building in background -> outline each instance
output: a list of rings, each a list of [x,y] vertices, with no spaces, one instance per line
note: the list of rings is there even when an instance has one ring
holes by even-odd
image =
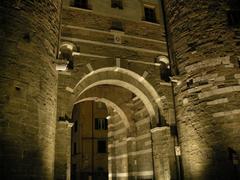
[[[107,128],[108,124],[106,119],[108,115],[107,109],[104,103],[91,101],[87,101],[75,105],[73,113],[73,118],[75,122],[72,128],[72,148],[71,152],[72,156],[71,160],[72,168],[71,174],[72,180],[87,180],[91,179],[98,180],[102,180],[107,179],[108,175],[108,164],[107,141]]]

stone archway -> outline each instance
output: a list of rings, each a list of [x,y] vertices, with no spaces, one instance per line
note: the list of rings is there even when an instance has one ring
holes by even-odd
[[[79,97],[79,96],[88,89],[97,86],[106,84],[111,85],[119,86],[129,90],[130,91],[137,95],[142,101],[146,107],[151,118],[152,123],[156,125],[158,122],[158,117],[157,119],[158,112],[157,108],[161,109],[162,107],[161,100],[158,94],[151,84],[141,76],[134,72],[129,70],[117,67],[109,67],[107,68],[102,68],[91,72],[84,77],[77,83],[73,89],[74,97],[74,103]]]
[[[108,161],[109,165],[109,179],[116,177],[117,178],[121,177],[122,178],[147,177],[152,177],[154,173],[153,172],[153,163],[151,133],[150,119],[150,114],[146,111],[148,115],[144,120],[140,119],[133,121],[133,118],[129,113],[128,107],[124,104],[124,100],[120,100],[119,96],[121,96],[121,92],[114,96],[114,91],[121,91],[121,89],[132,94],[128,89],[117,86],[114,86],[110,84],[106,85],[94,85],[87,88],[78,96],[76,103],[92,100],[104,102],[114,108],[119,115],[119,118],[113,115],[110,123],[114,128],[108,133],[109,145],[108,147],[109,151]],[[125,122],[125,128],[119,124],[120,121],[126,121],[128,123],[127,127]],[[125,117],[121,115],[121,111],[126,114]],[[146,109],[145,105],[142,103],[144,109]],[[131,132],[134,128],[136,132]],[[143,159],[148,159],[148,162],[147,162]],[[138,101],[142,102],[139,97]],[[133,101],[131,96],[130,101]],[[139,126],[137,131],[136,126]],[[113,93],[109,93],[110,90]],[[136,160],[138,162],[136,165]]]
[[[158,122],[158,109],[162,109],[162,104],[161,99],[156,91],[150,83],[143,77],[136,73],[129,70],[118,67],[109,67],[90,71],[90,73],[86,75],[74,85],[72,83],[71,87],[66,89],[71,95],[71,101],[66,102],[72,105],[85,100],[99,100],[104,101],[109,104],[107,101],[109,97],[104,97],[104,94],[99,93],[94,95],[90,90],[95,89],[105,86],[113,86],[124,89],[136,95],[133,101],[138,101],[143,106],[136,109],[134,125],[137,129],[136,134],[128,136],[128,129],[126,128],[113,132],[109,138],[113,138],[111,146],[111,151],[115,152],[109,157],[110,162],[113,163],[112,167],[124,161],[124,162],[120,168],[109,173],[109,177],[118,177],[123,176],[124,178],[133,177],[149,178],[159,176],[159,174],[164,174],[165,172],[158,173],[159,167],[170,166],[169,157],[174,152],[163,153],[158,150],[154,152],[154,146],[160,146],[157,139],[163,139],[167,136],[167,141],[172,147],[172,141],[170,137],[170,132],[169,127],[163,128],[158,127],[153,132],[152,130]],[[122,118],[123,116],[116,120],[125,119],[125,127],[130,118]],[[158,162],[162,162],[166,160],[166,165]],[[134,169],[128,169],[128,167],[137,167]],[[116,104],[116,100],[110,100]],[[116,141],[114,138],[115,137],[119,138]],[[169,174],[170,170],[165,173]],[[148,159],[147,163],[144,159]],[[122,106],[120,110],[123,110]],[[158,159],[157,157],[162,157]]]

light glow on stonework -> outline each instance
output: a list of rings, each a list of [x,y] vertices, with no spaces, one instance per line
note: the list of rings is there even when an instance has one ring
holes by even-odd
[[[67,48],[71,50],[73,50],[73,46],[68,44],[67,43]]]
[[[141,77],[138,79],[141,83],[144,79],[144,77]]]
[[[94,70],[89,73],[90,75],[94,74]]]
[[[155,66],[161,66],[161,64],[159,63],[154,63]]]
[[[162,62],[166,64],[167,66],[169,63],[169,59],[165,56],[158,56],[157,58],[159,62]]]
[[[56,70],[59,71],[66,71],[67,69],[67,64],[57,64],[56,66]]]
[[[72,56],[79,56],[81,54],[78,52],[72,52]]]

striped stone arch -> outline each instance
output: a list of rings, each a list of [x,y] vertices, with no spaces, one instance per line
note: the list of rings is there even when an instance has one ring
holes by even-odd
[[[157,108],[162,109],[161,104],[161,100],[158,94],[151,84],[138,74],[130,70],[118,67],[106,67],[108,68],[103,68],[95,70],[92,71],[80,80],[73,89],[74,95],[74,102],[77,102],[80,96],[87,90],[93,87],[99,86],[102,85],[113,85],[122,87],[132,92],[133,93],[141,99],[147,110],[151,119],[152,123],[157,124],[158,122],[158,112]]]

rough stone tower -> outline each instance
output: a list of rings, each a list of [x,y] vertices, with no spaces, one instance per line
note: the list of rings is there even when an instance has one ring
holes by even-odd
[[[0,115],[0,145],[1,179],[53,179],[54,151],[56,116],[57,74],[53,65],[53,61],[56,57],[59,32],[60,6],[60,0],[51,0],[37,1],[27,0],[23,1],[19,0],[0,0],[0,37],[1,45],[0,52],[1,56],[0,67],[0,89],[1,93],[0,98],[0,104],[1,108]]]
[[[182,158],[185,179],[236,179],[239,174],[237,169],[239,157],[236,155],[240,153],[240,146],[239,141],[240,137],[239,124],[240,85],[239,56],[239,22],[239,11],[237,1],[218,1],[214,0],[204,1],[194,0],[190,1],[186,0],[165,0],[165,5],[170,51],[172,55],[172,65],[178,74],[176,78],[178,82],[175,87],[177,109],[176,109],[179,134],[182,151]]]

